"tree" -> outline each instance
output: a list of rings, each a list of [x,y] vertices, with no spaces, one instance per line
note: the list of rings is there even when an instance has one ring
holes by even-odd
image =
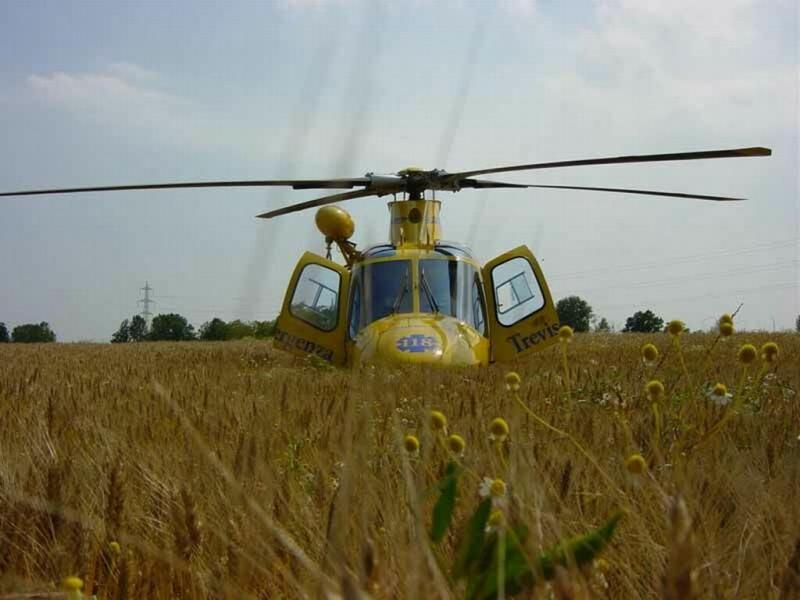
[[[10,340],[9,332],[4,322],[0,322],[0,343],[8,343]]]
[[[39,324],[25,324],[15,327],[12,332],[12,341],[16,343],[48,343],[56,341],[56,336],[46,321]]]
[[[627,319],[623,332],[632,332],[653,333],[661,331],[664,327],[664,323],[663,319],[657,316],[650,310],[644,311],[637,311],[632,316]]]
[[[600,332],[606,332],[610,331],[610,326],[606,318],[602,317],[599,322],[595,327],[595,331]]]
[[[160,314],[153,318],[148,339],[155,341],[182,341],[195,339],[194,330],[193,326],[189,324],[186,318],[176,313]]]
[[[126,343],[130,341],[130,328],[128,319],[124,319],[120,325],[119,329],[112,335],[111,339],[111,343]]]
[[[796,330],[799,334],[800,332],[800,315],[798,315],[796,322]]]
[[[203,324],[199,330],[199,339],[206,341],[223,341],[227,339],[228,331],[227,324],[221,319],[215,317],[210,321]]]
[[[271,321],[254,321],[254,331],[256,339],[263,339],[272,337],[275,335],[276,325],[276,320]]]
[[[131,320],[129,334],[130,332],[130,341],[137,342],[145,341],[148,337],[147,324],[146,320],[140,315],[134,315]]]
[[[237,319],[228,323],[227,326],[227,335],[226,339],[231,340],[235,340],[242,339],[246,337],[254,337],[255,331],[254,326],[251,324]]]
[[[558,301],[556,308],[561,325],[569,325],[575,332],[584,332],[589,331],[591,319],[593,315],[593,311],[589,303],[577,296],[569,296]]]
[[[199,330],[199,339],[206,341],[238,340],[248,337],[259,339],[266,339],[274,336],[276,324],[276,321],[247,321],[235,320],[227,323],[221,319],[216,317],[201,326]]]

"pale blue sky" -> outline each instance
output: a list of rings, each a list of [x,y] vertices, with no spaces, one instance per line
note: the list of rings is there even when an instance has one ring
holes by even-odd
[[[708,2],[613,0],[562,3],[539,0],[476,1],[286,0],[271,2],[62,2],[3,2],[0,11],[0,190],[215,179],[354,176],[415,166],[461,170],[534,161],[764,145],[774,148],[774,157],[667,164],[596,167],[509,175],[511,181],[633,187],[749,197],[750,203],[731,204],[550,190],[470,192],[442,196],[445,237],[471,244],[484,261],[518,244],[528,244],[541,260],[555,297],[578,293],[619,328],[633,311],[649,307],[665,318],[682,318],[693,328],[707,328],[716,316],[745,302],[737,323],[752,328],[790,328],[800,310],[798,218],[798,7],[794,0]],[[158,311],[182,312],[197,326],[209,318],[268,318],[276,315],[291,268],[304,250],[323,251],[310,211],[267,222],[252,217],[269,208],[314,197],[315,192],[224,189],[5,198],[0,203],[0,320],[10,325],[47,319],[62,340],[107,340],[123,318],[133,315],[145,279],[154,287]],[[355,217],[358,244],[384,240],[388,229],[386,198],[344,202]]]

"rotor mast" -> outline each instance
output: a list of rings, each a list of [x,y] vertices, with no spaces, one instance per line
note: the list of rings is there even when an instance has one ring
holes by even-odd
[[[410,247],[433,248],[436,242],[442,239],[440,215],[441,201],[426,198],[395,201],[388,203],[390,214],[390,241],[394,247]]]

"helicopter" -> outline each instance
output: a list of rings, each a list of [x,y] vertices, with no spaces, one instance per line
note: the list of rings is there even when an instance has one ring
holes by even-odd
[[[751,147],[723,150],[623,156],[514,165],[457,172],[409,168],[387,175],[368,173],[362,177],[338,179],[211,181],[35,190],[0,193],[7,196],[188,188],[235,187],[290,187],[295,190],[324,189],[349,190],[258,214],[259,218],[270,219],[311,208],[318,208],[314,221],[326,242],[326,256],[304,252],[290,278],[276,326],[275,346],[296,355],[317,357],[334,365],[356,366],[373,362],[410,363],[458,367],[477,366],[520,359],[547,348],[558,340],[559,318],[543,271],[530,249],[521,244],[482,265],[466,245],[443,240],[439,201],[435,192],[458,192],[465,189],[533,188],[605,192],[718,201],[738,201],[742,198],[622,188],[510,183],[475,178],[488,174],[583,166],[766,156],[772,153],[769,148]],[[389,196],[389,241],[359,249],[352,239],[356,227],[352,217],[335,203],[359,198]],[[335,244],[344,259],[344,265],[332,260],[331,248]]]

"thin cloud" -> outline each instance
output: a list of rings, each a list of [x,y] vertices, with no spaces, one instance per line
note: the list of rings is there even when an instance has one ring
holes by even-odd
[[[536,15],[537,7],[537,0],[502,0],[500,6],[505,10],[515,16],[532,17]]]
[[[63,72],[29,75],[26,80],[26,92],[36,101],[48,108],[67,112],[76,120],[89,122],[125,132],[134,137],[166,143],[199,147],[218,146],[228,138],[220,133],[213,120],[195,102],[157,88],[155,84],[159,78],[157,73],[131,63],[112,63],[102,72],[77,73]]]
[[[625,137],[641,130],[661,135],[672,130],[677,116],[687,126],[718,134],[734,125],[741,136],[779,131],[792,121],[792,111],[796,111],[798,73],[796,65],[778,64],[763,46],[759,32],[759,7],[749,0],[700,3],[678,0],[669,3],[626,0],[605,0],[597,4],[594,25],[577,35],[574,51],[576,69],[551,75],[544,85],[551,95],[558,94],[575,114],[581,115],[581,106],[613,108],[606,121]]]
[[[154,71],[145,68],[139,65],[133,63],[121,61],[122,62],[112,62],[107,65],[106,69],[109,74],[117,76],[125,80],[141,81],[152,81],[158,78],[158,74]]]
[[[91,73],[79,74],[58,72],[47,75],[30,75],[27,79],[28,88],[36,97],[56,106],[72,110],[83,111],[98,117],[112,115],[116,117],[122,112],[132,111],[143,112],[164,117],[185,106],[185,102],[176,97],[156,90],[138,86],[134,83],[116,75]]]

